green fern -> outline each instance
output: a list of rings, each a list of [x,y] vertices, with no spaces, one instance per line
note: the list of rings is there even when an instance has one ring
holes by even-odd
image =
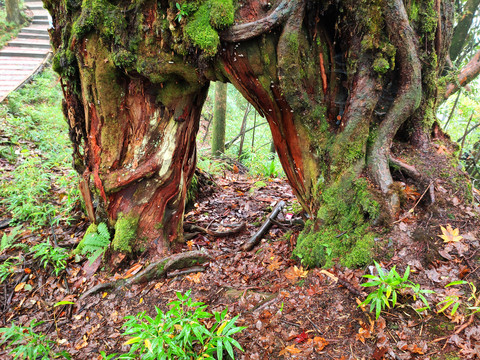
[[[4,233],[0,241],[0,252],[9,248],[13,247],[16,239],[21,231],[22,227],[23,226],[19,225],[11,230],[10,234],[8,235]]]
[[[106,249],[110,244],[110,234],[108,229],[105,223],[100,223],[98,226],[93,224],[88,228],[86,233],[83,239],[76,248],[75,253],[79,253],[87,256],[89,262],[92,263],[100,256],[106,251]]]

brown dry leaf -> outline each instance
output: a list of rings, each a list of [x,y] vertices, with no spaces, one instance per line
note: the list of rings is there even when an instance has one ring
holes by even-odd
[[[409,345],[408,348],[409,351],[416,354],[424,354],[423,350],[418,346],[415,344],[411,344],[413,345]]]
[[[365,323],[362,321],[360,321],[360,326],[361,326],[357,334],[356,335],[356,339],[364,344],[365,344],[365,340],[371,338],[372,334],[373,327],[371,325],[370,327]]]
[[[273,261],[268,266],[267,268],[268,270],[274,272],[272,271],[278,270],[282,262],[281,261],[280,262],[278,257],[274,257]]]
[[[198,273],[187,275],[186,278],[187,280],[194,283],[198,283],[197,284],[201,282],[201,280],[200,280],[203,274],[202,272],[196,272]]]
[[[288,353],[292,354],[296,354],[301,352],[303,351],[295,347],[295,345],[291,345],[289,346],[288,346],[282,350],[281,350],[279,354],[280,356],[284,355]]]
[[[447,148],[444,145],[440,145],[437,150],[437,154],[448,154],[450,153]]]
[[[415,188],[408,185],[407,184],[404,190],[405,195],[408,200],[412,200],[415,201],[421,194],[417,192]]]
[[[445,228],[442,226],[440,226],[443,234],[438,236],[443,239],[445,243],[456,242],[457,242],[463,238],[463,237],[459,235],[459,230],[458,228],[454,229],[449,225]]]
[[[16,287],[15,286],[14,292],[18,292],[22,290],[24,287],[26,283],[24,282],[19,283]]]
[[[144,265],[140,264],[137,263],[128,270],[124,276],[124,279],[126,279],[134,275],[140,271],[140,270],[143,266]]]
[[[301,265],[299,269],[297,266],[295,266],[288,268],[285,272],[284,276],[293,283],[295,283],[296,282],[298,278],[303,278],[307,276],[308,272],[308,270],[303,270],[302,266]]]
[[[322,351],[328,344],[329,346],[329,342],[322,337],[314,337],[313,342],[316,349],[316,351]]]
[[[79,350],[87,346],[88,346],[88,341],[86,340],[88,340],[87,336],[84,335],[83,337],[83,341],[82,342],[77,344],[76,346],[75,344],[75,349],[78,350]]]

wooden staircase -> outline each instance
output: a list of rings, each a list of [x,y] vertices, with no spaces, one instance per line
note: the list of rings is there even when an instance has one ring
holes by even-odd
[[[33,19],[29,26],[23,28],[16,38],[10,41],[4,48],[0,49],[0,103],[7,97],[9,93],[17,89],[30,79],[40,68],[43,65],[51,51],[48,29],[50,27],[49,14],[43,7],[43,2],[36,0],[24,0],[25,5],[33,14]]]

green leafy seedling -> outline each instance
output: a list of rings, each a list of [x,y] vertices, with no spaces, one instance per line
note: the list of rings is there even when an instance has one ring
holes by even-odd
[[[215,354],[218,360],[222,360],[224,349],[233,360],[235,347],[243,351],[242,347],[232,336],[245,328],[234,325],[239,318],[236,316],[227,320],[227,309],[221,312],[216,312],[212,315],[204,310],[208,307],[202,302],[194,302],[190,297],[191,289],[184,294],[177,293],[177,300],[170,303],[170,310],[165,313],[160,309],[156,307],[156,315],[153,319],[143,311],[135,316],[127,316],[123,327],[125,331],[123,335],[130,337],[123,345],[131,345],[129,352],[120,356],[119,359],[134,359],[157,360],[177,359],[185,360],[189,359],[210,358]],[[204,321],[213,317],[215,318],[215,322],[210,329],[205,326]],[[101,354],[104,359],[109,359],[105,353]]]
[[[366,287],[377,287],[377,289],[369,294],[365,300],[360,305],[366,305],[370,304],[370,313],[375,309],[376,320],[378,319],[382,310],[386,308],[394,308],[397,304],[398,294],[406,289],[412,289],[414,301],[419,297],[425,305],[425,307],[416,311],[422,311],[430,308],[427,300],[423,294],[434,292],[430,290],[421,289],[419,284],[415,284],[408,279],[410,272],[410,268],[408,265],[403,276],[397,273],[395,265],[387,274],[376,261],[375,261],[375,265],[378,275],[364,275],[364,277],[371,280],[360,285]]]

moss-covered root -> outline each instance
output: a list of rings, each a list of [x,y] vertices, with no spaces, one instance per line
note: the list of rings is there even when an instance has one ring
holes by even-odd
[[[90,296],[102,291],[112,289],[115,291],[123,287],[146,282],[161,278],[165,278],[168,273],[175,270],[183,269],[203,264],[213,259],[207,252],[196,250],[172,255],[164,258],[149,265],[142,271],[137,274],[133,277],[126,279],[121,279],[111,282],[99,284],[86,292],[79,298],[79,302]]]
[[[320,266],[331,267],[337,258],[343,266],[356,267],[371,263],[374,244],[374,233],[369,230],[371,224],[379,215],[379,204],[373,200],[373,196],[365,179],[354,179],[351,175],[330,186],[322,192],[322,204],[317,215],[317,226],[312,222],[307,222],[305,229],[299,236],[294,254],[301,259],[304,264],[311,267],[316,267]]]

